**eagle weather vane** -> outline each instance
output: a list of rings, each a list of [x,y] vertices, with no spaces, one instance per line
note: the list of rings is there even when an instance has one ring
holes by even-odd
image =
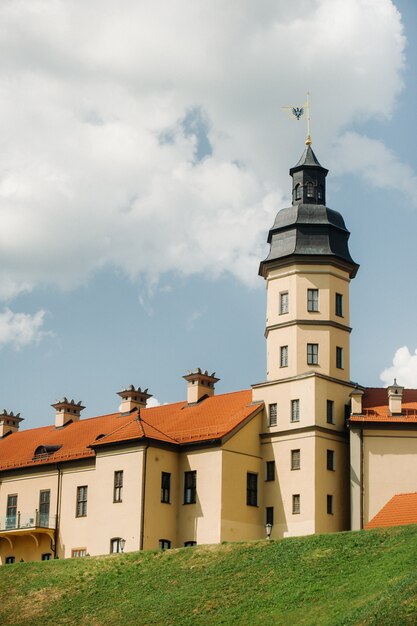
[[[310,115],[309,92],[307,92],[307,99],[305,103],[301,106],[286,106],[281,108],[287,111],[290,116],[294,116],[298,122],[305,112],[307,112],[307,138],[305,143],[309,146],[312,142],[310,134]]]

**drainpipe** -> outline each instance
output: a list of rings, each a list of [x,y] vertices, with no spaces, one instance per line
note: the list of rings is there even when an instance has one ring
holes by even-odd
[[[57,492],[56,515],[54,536],[54,545],[53,549],[54,555],[54,559],[58,558],[57,552],[58,552],[59,527],[60,516],[61,502],[62,478],[62,472],[58,464],[57,466]]]
[[[363,426],[363,422],[361,423],[360,442],[360,529],[363,529],[364,525],[364,450],[364,439]]]
[[[139,550],[143,550],[144,542],[144,534],[145,512],[145,499],[146,493],[145,495],[146,482],[147,460],[147,451],[150,443],[147,443],[144,449],[143,467],[142,478],[142,490],[141,513],[141,523],[140,546]]]

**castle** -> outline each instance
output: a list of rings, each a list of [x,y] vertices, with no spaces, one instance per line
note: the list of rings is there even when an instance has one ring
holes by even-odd
[[[216,374],[198,369],[185,375],[186,401],[146,409],[149,392],[133,385],[118,392],[121,402],[119,409],[103,416],[81,419],[82,403],[64,398],[54,404],[55,423],[39,428],[20,430],[21,417],[5,410],[0,417],[0,563],[105,554],[113,552],[176,547],[269,537],[275,538],[362,528],[373,523],[382,508],[391,500],[388,518],[393,524],[408,518],[396,518],[398,496],[404,511],[417,491],[417,390],[405,390],[395,382],[387,389],[365,388],[350,382],[350,355],[349,286],[359,267],[351,257],[348,245],[349,234],[341,214],[326,207],[326,169],[318,162],[308,138],[303,156],[290,171],[292,182],[292,205],[279,211],[267,238],[271,248],[259,271],[265,282],[267,294],[267,368],[266,379],[247,390],[215,395]]]

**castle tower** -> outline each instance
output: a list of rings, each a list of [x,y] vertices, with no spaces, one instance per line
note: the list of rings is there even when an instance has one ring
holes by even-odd
[[[265,506],[273,510],[274,520],[273,537],[335,531],[348,528],[349,520],[348,502],[344,501],[348,486],[348,443],[345,427],[345,410],[353,386],[350,380],[349,360],[350,327],[349,314],[349,284],[359,268],[350,255],[348,245],[349,234],[341,214],[325,206],[327,169],[321,166],[307,139],[305,151],[296,166],[290,169],[292,180],[292,206],[279,211],[268,236],[269,254],[260,265],[259,273],[266,280],[267,298],[267,317],[265,334],[267,345],[267,381],[253,386],[253,400],[264,400],[266,407],[265,431],[262,435],[266,461],[274,461],[277,467],[275,484],[267,482],[265,486]]]

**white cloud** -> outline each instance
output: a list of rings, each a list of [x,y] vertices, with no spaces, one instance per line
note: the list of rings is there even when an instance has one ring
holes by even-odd
[[[161,405],[160,401],[156,398],[154,397],[152,397],[148,399],[147,404],[147,408],[149,408],[156,407]]]
[[[265,226],[271,223],[289,188],[289,179],[279,174],[301,155],[304,132],[303,122],[291,124],[279,106],[300,103],[304,84],[312,91],[315,136],[320,136],[320,155],[324,164],[332,142],[352,120],[389,116],[402,84],[405,42],[400,17],[390,0],[302,0],[292,6],[284,0],[255,3],[250,0],[202,0],[191,5],[187,0],[156,0],[145,2],[104,0],[64,1],[22,0],[0,4],[0,138],[0,297],[8,299],[39,284],[55,284],[68,289],[85,281],[97,269],[112,265],[133,278],[142,273],[152,282],[169,269],[188,275],[199,272],[215,277],[227,271],[243,281],[256,281],[256,267],[265,250]]]
[[[0,348],[10,344],[14,349],[19,349],[30,344],[39,342],[44,337],[46,333],[41,330],[44,322],[45,311],[41,310],[33,315],[21,313],[15,313],[7,308],[0,314]]]
[[[388,367],[380,374],[380,378],[384,383],[387,386],[392,384],[395,377],[397,379],[397,383],[408,388],[417,388],[417,348],[412,355],[406,345],[397,350],[394,356],[392,366]]]
[[[348,172],[354,173],[362,177],[374,187],[402,191],[411,203],[416,205],[415,190],[417,186],[417,177],[410,166],[401,162],[398,157],[381,142],[353,132],[345,132],[336,143],[332,163],[333,173]]]

